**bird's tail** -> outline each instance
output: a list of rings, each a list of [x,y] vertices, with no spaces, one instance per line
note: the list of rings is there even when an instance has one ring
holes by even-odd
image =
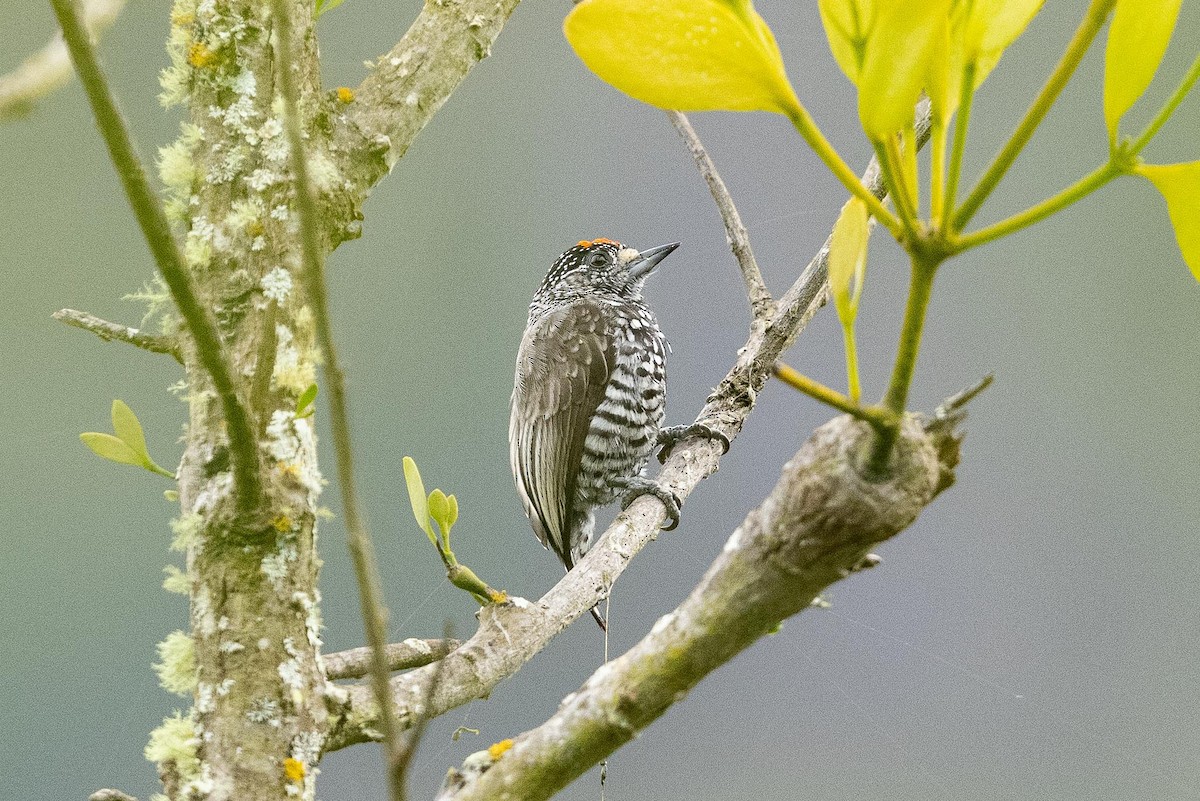
[[[592,616],[599,626],[601,630],[607,633],[608,630],[606,621],[600,613],[598,609],[598,604],[590,610]]]

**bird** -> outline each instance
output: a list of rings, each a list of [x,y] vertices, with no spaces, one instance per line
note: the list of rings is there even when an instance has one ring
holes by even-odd
[[[540,543],[555,554],[568,572],[586,553],[594,540],[595,510],[619,498],[625,508],[639,495],[652,494],[664,504],[672,529],[679,523],[680,499],[642,473],[653,450],[693,435],[717,437],[728,448],[728,438],[704,424],[662,428],[665,413],[667,341],[642,294],[645,282],[663,260],[680,246],[675,242],[639,251],[607,237],[581,241],[558,256],[534,295],[517,357],[509,427],[510,465],[523,508]],[[603,630],[607,627],[603,618],[594,607],[591,613]]]

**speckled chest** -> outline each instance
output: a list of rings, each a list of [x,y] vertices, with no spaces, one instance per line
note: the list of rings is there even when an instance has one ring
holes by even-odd
[[[636,301],[612,303],[608,335],[612,346],[613,363],[603,398],[591,420],[584,444],[576,487],[576,500],[589,505],[604,505],[615,499],[622,491],[622,481],[640,474],[652,450],[665,413],[665,373],[666,341],[653,315],[643,303]]]

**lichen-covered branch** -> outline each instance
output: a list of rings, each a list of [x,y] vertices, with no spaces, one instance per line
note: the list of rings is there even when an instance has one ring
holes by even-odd
[[[104,341],[120,341],[150,352],[170,355],[178,362],[183,363],[182,354],[176,338],[170,336],[147,334],[139,329],[105,320],[85,312],[72,309],[62,309],[52,314],[53,318],[67,325],[91,332]]]
[[[65,44],[60,33],[56,33],[43,48],[30,56],[10,72],[0,76],[0,122],[29,113],[40,99],[64,85],[71,74],[71,61]],[[127,0],[87,0],[82,3],[81,14],[84,25],[95,39],[117,19]]]
[[[489,55],[493,43],[520,0],[442,0],[426,3],[407,33],[389,52],[379,58],[365,80],[354,90],[354,98],[335,125],[332,149],[342,157],[342,166],[353,189],[361,197],[402,158],[414,139],[476,64]]]
[[[407,670],[427,665],[439,660],[462,644],[456,639],[424,639],[410,638],[400,642],[388,644],[385,649],[388,671]],[[352,679],[361,678],[370,671],[371,647],[360,647],[321,656],[329,680]]]
[[[602,667],[543,724],[515,738],[512,747],[501,754],[483,752],[468,759],[462,771],[452,771],[439,798],[445,801],[538,801],[549,797],[642,731],[705,677],[786,619],[809,606],[824,588],[854,572],[872,547],[908,527],[935,495],[940,481],[939,447],[912,416],[907,419],[894,456],[893,469],[887,481],[874,482],[864,473],[874,435],[872,428],[845,415],[819,428],[785,467],[778,483],[760,507],[750,512],[691,594],[680,606],[657,621],[647,636],[621,657]]]
[[[478,632],[441,662],[442,678],[434,697],[426,697],[432,665],[392,679],[397,717],[410,726],[417,706],[434,716],[490,693],[498,683],[516,672],[574,620],[600,602],[635,555],[657,536],[666,514],[660,500],[644,495],[620,515],[577,566],[535,604],[519,597],[507,604],[482,608]],[[734,439],[755,405],[757,394],[771,376],[774,363],[826,300],[828,240],[794,284],[778,301],[776,313],[766,325],[754,326],[735,364],[695,418]],[[702,438],[680,442],[657,477],[660,484],[684,501],[700,482],[717,470],[722,454],[721,444]],[[353,687],[326,746],[332,750],[375,738],[377,713],[366,687]],[[862,180],[878,198],[885,196],[876,163],[872,161]],[[924,130],[927,139],[927,104],[923,104]]]
[[[766,286],[754,255],[747,230],[742,221],[731,196],[712,161],[686,116],[679,111],[667,111],[670,121],[684,141],[708,187],[722,217],[729,246],[740,267],[754,319],[768,321],[775,311],[774,302]]]

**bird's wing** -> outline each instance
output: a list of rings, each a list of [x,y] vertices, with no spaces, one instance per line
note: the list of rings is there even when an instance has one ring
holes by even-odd
[[[578,470],[591,419],[603,398],[614,355],[600,306],[583,300],[550,312],[537,320],[520,347],[517,361],[509,432],[511,469],[526,512],[541,543],[555,552],[569,569],[571,545],[566,541]]]

